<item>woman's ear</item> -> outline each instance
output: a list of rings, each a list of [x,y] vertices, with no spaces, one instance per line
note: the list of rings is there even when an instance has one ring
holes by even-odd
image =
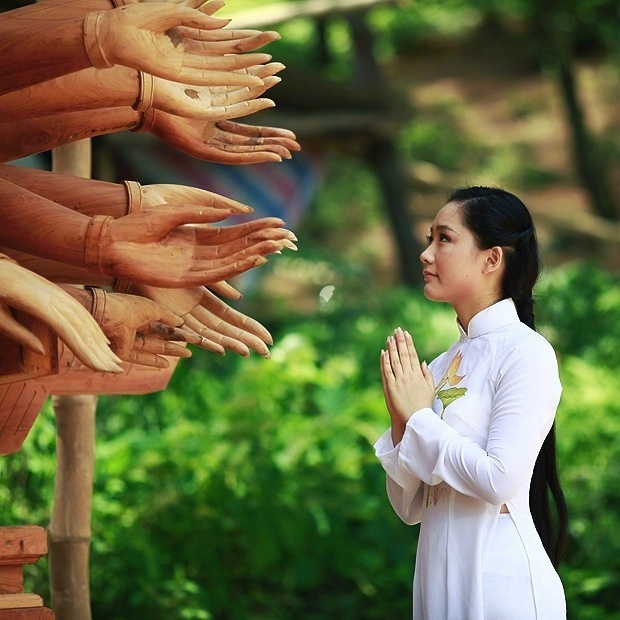
[[[503,249],[499,246],[494,246],[487,251],[488,253],[483,269],[483,273],[488,274],[495,272],[500,269],[503,264]]]

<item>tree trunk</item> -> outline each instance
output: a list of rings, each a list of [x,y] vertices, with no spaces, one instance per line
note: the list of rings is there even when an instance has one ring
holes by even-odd
[[[422,283],[422,271],[419,257],[423,248],[413,235],[413,219],[408,211],[407,200],[408,190],[399,155],[391,139],[386,137],[375,140],[371,146],[369,158],[376,171],[383,195],[385,206],[396,242],[399,262],[400,278],[403,283],[413,288],[419,288]]]
[[[583,108],[580,102],[574,71],[571,47],[571,36],[558,25],[556,12],[561,9],[542,3],[539,17],[542,28],[542,33],[554,62],[554,68],[561,92],[571,133],[572,149],[574,165],[582,186],[588,194],[591,207],[594,213],[608,219],[620,220],[620,210],[614,202],[609,180],[608,162],[604,159],[594,137],[588,129]]]
[[[57,465],[54,494],[54,503],[48,532],[51,603],[57,620],[91,620],[89,573],[89,557],[91,534],[91,511],[94,468],[95,418],[97,397],[92,395],[76,396],[54,396],[53,401],[57,432]],[[85,177],[91,177],[91,152],[89,139],[57,148],[53,151],[52,166],[53,171]]]

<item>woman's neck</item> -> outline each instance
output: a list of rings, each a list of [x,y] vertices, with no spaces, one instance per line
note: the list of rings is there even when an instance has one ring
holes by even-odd
[[[492,294],[476,300],[470,300],[469,303],[453,304],[453,307],[457,315],[458,320],[465,333],[467,333],[470,321],[479,313],[500,301],[501,301],[501,297],[495,294]]]

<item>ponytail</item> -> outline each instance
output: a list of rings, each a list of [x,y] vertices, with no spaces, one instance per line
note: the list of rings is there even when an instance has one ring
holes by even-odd
[[[498,246],[503,247],[505,266],[502,282],[502,299],[511,298],[514,302],[520,321],[535,331],[533,288],[540,274],[540,262],[535,228],[530,214],[525,205],[514,195],[498,188],[482,187],[470,187],[453,191],[447,201],[460,203],[462,222],[472,233],[480,250]],[[553,564],[557,568],[562,558],[567,537],[568,521],[568,511],[560,483],[557,465],[555,422],[544,441],[534,466],[529,493],[530,510],[538,533]],[[552,511],[550,496],[553,500],[555,516]]]

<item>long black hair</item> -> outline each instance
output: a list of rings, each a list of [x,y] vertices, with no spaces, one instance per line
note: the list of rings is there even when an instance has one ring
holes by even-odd
[[[488,249],[495,246],[503,247],[505,265],[502,281],[501,299],[512,298],[521,321],[535,331],[533,289],[541,270],[538,243],[534,224],[528,209],[518,197],[500,188],[475,186],[453,190],[446,201],[459,203],[462,222],[472,233],[479,249]],[[560,483],[557,465],[555,423],[553,423],[536,460],[530,485],[529,503],[532,514],[538,533],[549,556],[556,568],[561,561],[567,537],[568,511]],[[552,514],[549,494],[553,499],[555,510],[555,520]]]

